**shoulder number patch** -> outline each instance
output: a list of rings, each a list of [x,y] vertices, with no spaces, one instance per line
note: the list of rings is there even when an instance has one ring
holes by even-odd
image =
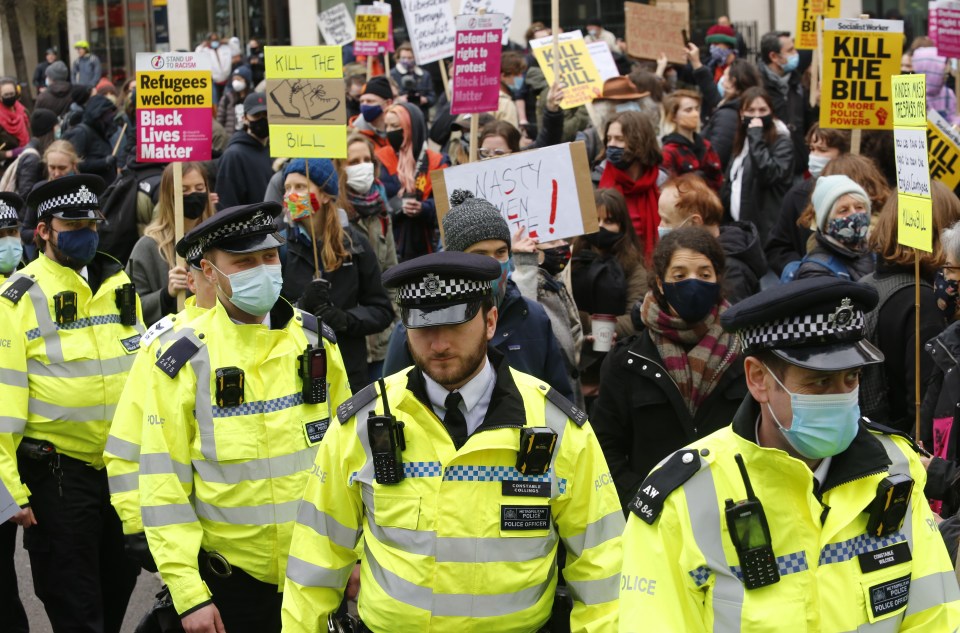
[[[337,409],[337,416],[341,424],[345,424],[355,412],[367,405],[377,397],[376,383],[372,383],[361,390],[340,405]]]
[[[21,275],[11,282],[4,292],[0,296],[10,301],[15,304],[17,304],[23,296],[35,282],[29,277]]]
[[[549,388],[546,394],[547,399],[561,410],[580,428],[587,420],[587,416],[586,412],[578,408],[563,395],[553,388]]]
[[[175,378],[182,367],[199,351],[199,347],[192,341],[188,338],[184,337],[177,340],[161,355],[155,364],[159,368],[171,378]]]
[[[699,456],[696,450],[689,449],[679,451],[670,456],[662,466],[653,472],[644,480],[635,496],[628,505],[628,509],[648,524],[652,525],[658,517],[669,494],[679,487],[688,480],[699,470],[701,465]]]

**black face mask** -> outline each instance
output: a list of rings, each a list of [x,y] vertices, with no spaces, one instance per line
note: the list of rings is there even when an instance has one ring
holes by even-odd
[[[250,133],[259,139],[263,140],[269,137],[269,126],[266,118],[262,118],[249,121],[247,123]]]
[[[764,129],[770,129],[774,124],[774,118],[772,114],[771,114],[760,117],[752,117],[746,116],[742,118],[742,127],[746,130],[754,118],[758,118],[762,121]]]
[[[187,195],[183,196],[183,212],[185,218],[193,220],[200,218],[207,207],[208,201],[208,192],[194,192]]]
[[[570,245],[565,244],[559,246],[543,249],[544,260],[540,265],[545,271],[552,275],[556,275],[563,271],[567,265],[571,257],[571,249]]]
[[[395,152],[399,152],[404,140],[403,130],[401,129],[388,131],[386,133],[386,138],[390,146]]]
[[[597,233],[588,234],[583,237],[592,245],[597,248],[604,250],[611,250],[619,240],[623,237],[623,233],[616,233],[601,227]]]
[[[2,104],[8,108],[13,107],[18,100],[16,96],[10,97],[2,97]]]

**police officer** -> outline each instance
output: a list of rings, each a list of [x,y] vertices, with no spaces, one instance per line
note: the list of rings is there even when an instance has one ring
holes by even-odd
[[[500,264],[489,256],[443,251],[404,262],[384,274],[384,286],[395,288],[415,366],[367,387],[337,409],[339,424],[332,427],[318,453],[314,475],[309,477],[291,548],[283,606],[284,632],[324,630],[329,615],[337,608],[357,557],[354,550],[363,531],[359,614],[365,630],[381,632],[462,631],[535,632],[549,621],[557,582],[557,549],[561,539],[567,550],[564,577],[574,602],[568,624],[574,631],[614,629],[623,514],[603,456],[585,414],[541,380],[511,369],[500,354],[488,346],[498,323],[490,282],[500,276]]]
[[[23,247],[19,232],[19,219],[24,202],[16,193],[0,192],[0,283],[9,276],[22,264]]]
[[[629,506],[620,594],[620,631],[642,631],[651,623],[663,631],[955,631],[960,623],[960,594],[957,581],[923,491],[926,474],[911,439],[859,417],[858,382],[862,366],[883,361],[883,355],[864,338],[864,313],[876,307],[877,292],[861,284],[822,277],[801,280],[762,292],[737,304],[722,316],[723,327],[741,336],[749,394],[730,425],[672,455],[647,477]]]
[[[336,406],[351,394],[341,356],[330,329],[278,297],[282,282],[278,249],[282,242],[273,223],[281,208],[274,202],[228,208],[199,224],[177,246],[177,252],[189,261],[199,259],[206,280],[216,288],[217,305],[192,321],[159,350],[159,356],[142,380],[142,445],[139,457],[139,494],[142,520],[151,552],[186,632],[267,632],[280,630],[280,601],[288,547],[299,501],[316,453]]]
[[[124,557],[121,524],[109,501],[106,475],[102,455],[114,409],[136,354],[143,329],[139,300],[120,262],[97,250],[102,180],[94,175],[65,176],[35,188],[26,201],[39,218],[36,233],[40,256],[0,286],[0,478],[23,509],[13,519],[25,528],[24,544],[29,553],[35,588],[55,631],[119,632],[139,567]]]

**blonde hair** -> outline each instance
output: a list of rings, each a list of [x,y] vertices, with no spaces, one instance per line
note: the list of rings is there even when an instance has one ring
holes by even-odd
[[[60,153],[65,155],[72,164],[75,171],[80,160],[72,143],[66,140],[60,139],[53,142],[48,146],[43,155],[43,163],[46,164],[49,155],[53,153]]]
[[[159,196],[154,219],[144,230],[144,236],[153,239],[157,244],[159,252],[170,268],[176,266],[175,239],[175,197],[173,171],[173,165],[169,164],[164,169],[161,179]],[[198,162],[184,162],[182,168],[183,176],[196,171],[200,173],[203,179],[205,187],[209,190],[209,182],[207,173],[203,165]],[[216,210],[212,202],[208,199],[207,207],[197,222],[201,222],[212,216]]]

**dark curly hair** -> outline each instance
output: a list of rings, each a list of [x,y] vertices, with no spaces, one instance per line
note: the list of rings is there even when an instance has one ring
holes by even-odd
[[[652,260],[652,266],[654,274],[648,277],[649,285],[654,297],[662,309],[670,310],[657,281],[663,283],[673,257],[676,251],[685,248],[704,255],[708,258],[713,266],[718,282],[722,284],[722,279],[725,273],[725,258],[722,247],[717,239],[701,227],[682,227],[671,231],[659,241],[653,253]]]

